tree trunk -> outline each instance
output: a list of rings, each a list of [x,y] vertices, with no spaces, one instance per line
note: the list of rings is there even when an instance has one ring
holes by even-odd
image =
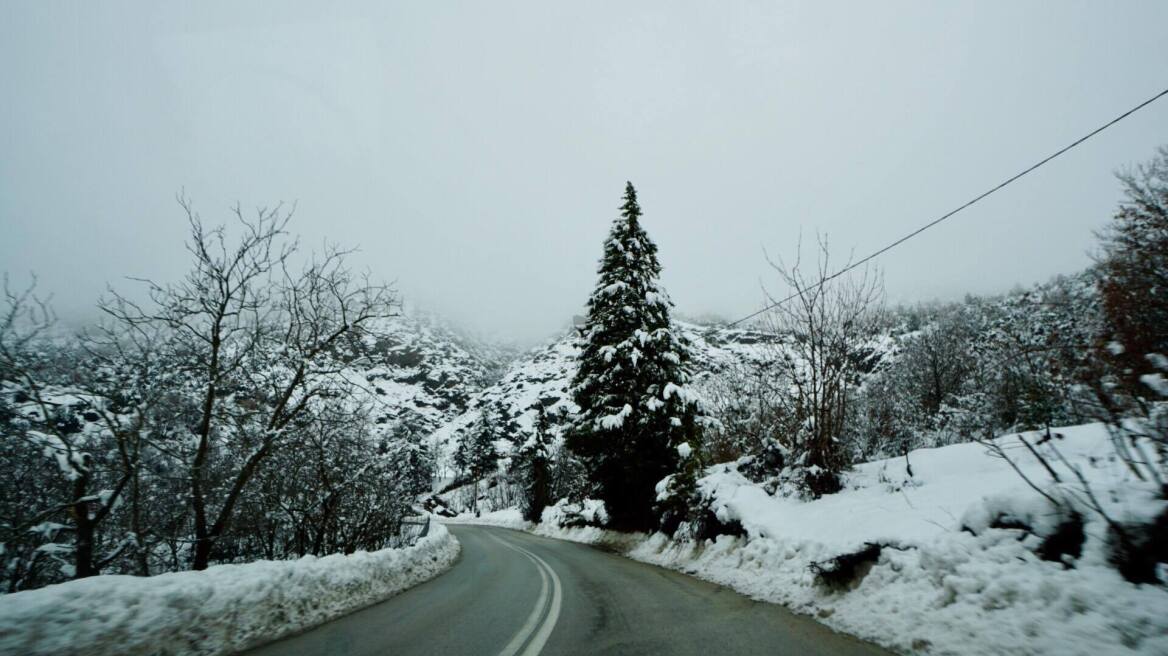
[[[82,474],[74,481],[73,490],[74,502],[71,509],[74,521],[75,531],[74,578],[79,579],[97,575],[99,572],[94,559],[94,524],[89,515],[88,501],[83,501],[88,485],[88,474]]]

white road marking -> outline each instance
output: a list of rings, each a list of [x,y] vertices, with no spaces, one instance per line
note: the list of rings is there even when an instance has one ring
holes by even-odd
[[[551,567],[541,558],[533,554],[529,554],[546,569],[552,580],[553,586],[552,601],[545,621],[524,651],[522,656],[538,656],[549,638],[557,622],[560,614],[562,602],[562,587],[559,577]]]
[[[536,565],[541,578],[541,590],[537,601],[526,622],[501,652],[499,656],[515,656],[522,646],[536,629],[546,604],[548,595],[548,577],[543,570]],[[511,545],[496,537],[496,540],[508,547],[514,549]]]
[[[524,643],[531,639],[520,656],[538,656],[549,638],[558,620],[562,605],[562,585],[558,576],[548,563],[538,556],[493,534],[487,533],[490,537],[507,547],[524,555],[536,565],[541,577],[541,592],[532,612],[523,626],[501,652],[499,656],[515,656]],[[551,604],[542,623],[537,623],[547,604],[549,576],[552,583]],[[535,635],[531,637],[533,630]]]

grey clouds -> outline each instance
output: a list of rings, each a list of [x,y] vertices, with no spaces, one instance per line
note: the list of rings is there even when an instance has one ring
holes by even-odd
[[[335,9],[309,3],[6,2],[0,10],[0,267],[19,277],[35,270],[63,316],[85,316],[108,282],[124,289],[123,275],[170,279],[182,273],[184,221],[173,195],[183,187],[209,222],[229,221],[228,206],[298,201],[293,227],[309,246],[326,239],[362,248],[356,263],[397,284],[407,299],[481,330],[525,340],[543,337],[579,311],[592,285],[601,245],[627,179],[638,187],[646,228],[660,247],[666,285],[681,312],[741,315],[759,307],[764,250],[789,257],[800,233],[826,232],[838,251],[868,252],[946,211],[1168,84],[1168,5],[1162,2],[762,3],[368,3]],[[1107,221],[1119,195],[1112,171],[1145,159],[1168,138],[1167,103],[1154,105],[1057,162],[880,260],[890,300],[905,301],[1000,291],[1085,267],[1095,230]]]

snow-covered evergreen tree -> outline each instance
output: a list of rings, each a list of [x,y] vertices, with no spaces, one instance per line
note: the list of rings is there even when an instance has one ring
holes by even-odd
[[[398,466],[401,486],[411,497],[430,491],[434,469],[434,459],[424,435],[406,430],[398,430],[394,440],[389,442],[385,450],[392,455]]]
[[[477,503],[481,480],[497,472],[499,456],[496,443],[500,436],[499,432],[500,416],[495,408],[488,406],[482,409],[479,420],[462,435],[454,457],[454,462],[459,471],[474,485],[469,503],[477,511],[478,507]]]
[[[523,488],[523,499],[522,510],[524,518],[533,522],[540,521],[543,509],[551,503],[551,450],[554,439],[553,425],[545,409],[545,405],[541,403],[538,407],[533,429],[519,449],[513,461],[512,468],[518,476]]]
[[[689,380],[687,344],[673,328],[669,315],[672,303],[658,281],[661,270],[656,247],[638,221],[641,214],[634,187],[628,183],[621,212],[605,242],[598,283],[588,302],[589,311],[572,391],[580,412],[566,439],[569,447],[582,458],[598,495],[605,502],[613,527],[629,529],[653,529],[657,522],[654,511],[656,483],[679,469],[678,446],[686,442],[695,451],[703,418],[696,398],[685,388]]]
[[[587,473],[578,457],[568,448],[559,448],[555,452],[551,462],[550,498],[556,501],[566,500],[570,502],[579,502],[587,495],[588,486]]]

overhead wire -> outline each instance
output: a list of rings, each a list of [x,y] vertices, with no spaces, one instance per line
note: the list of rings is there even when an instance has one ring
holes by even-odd
[[[732,327],[761,315],[797,297],[802,293],[816,289],[841,276],[859,267],[941,223],[1041,167],[1137,112],[1168,94],[1167,88],[1147,99],[1040,160],[1034,164],[1011,176],[995,186],[907,234],[799,291],[781,299],[772,302],[759,310],[727,324],[726,327]]]

